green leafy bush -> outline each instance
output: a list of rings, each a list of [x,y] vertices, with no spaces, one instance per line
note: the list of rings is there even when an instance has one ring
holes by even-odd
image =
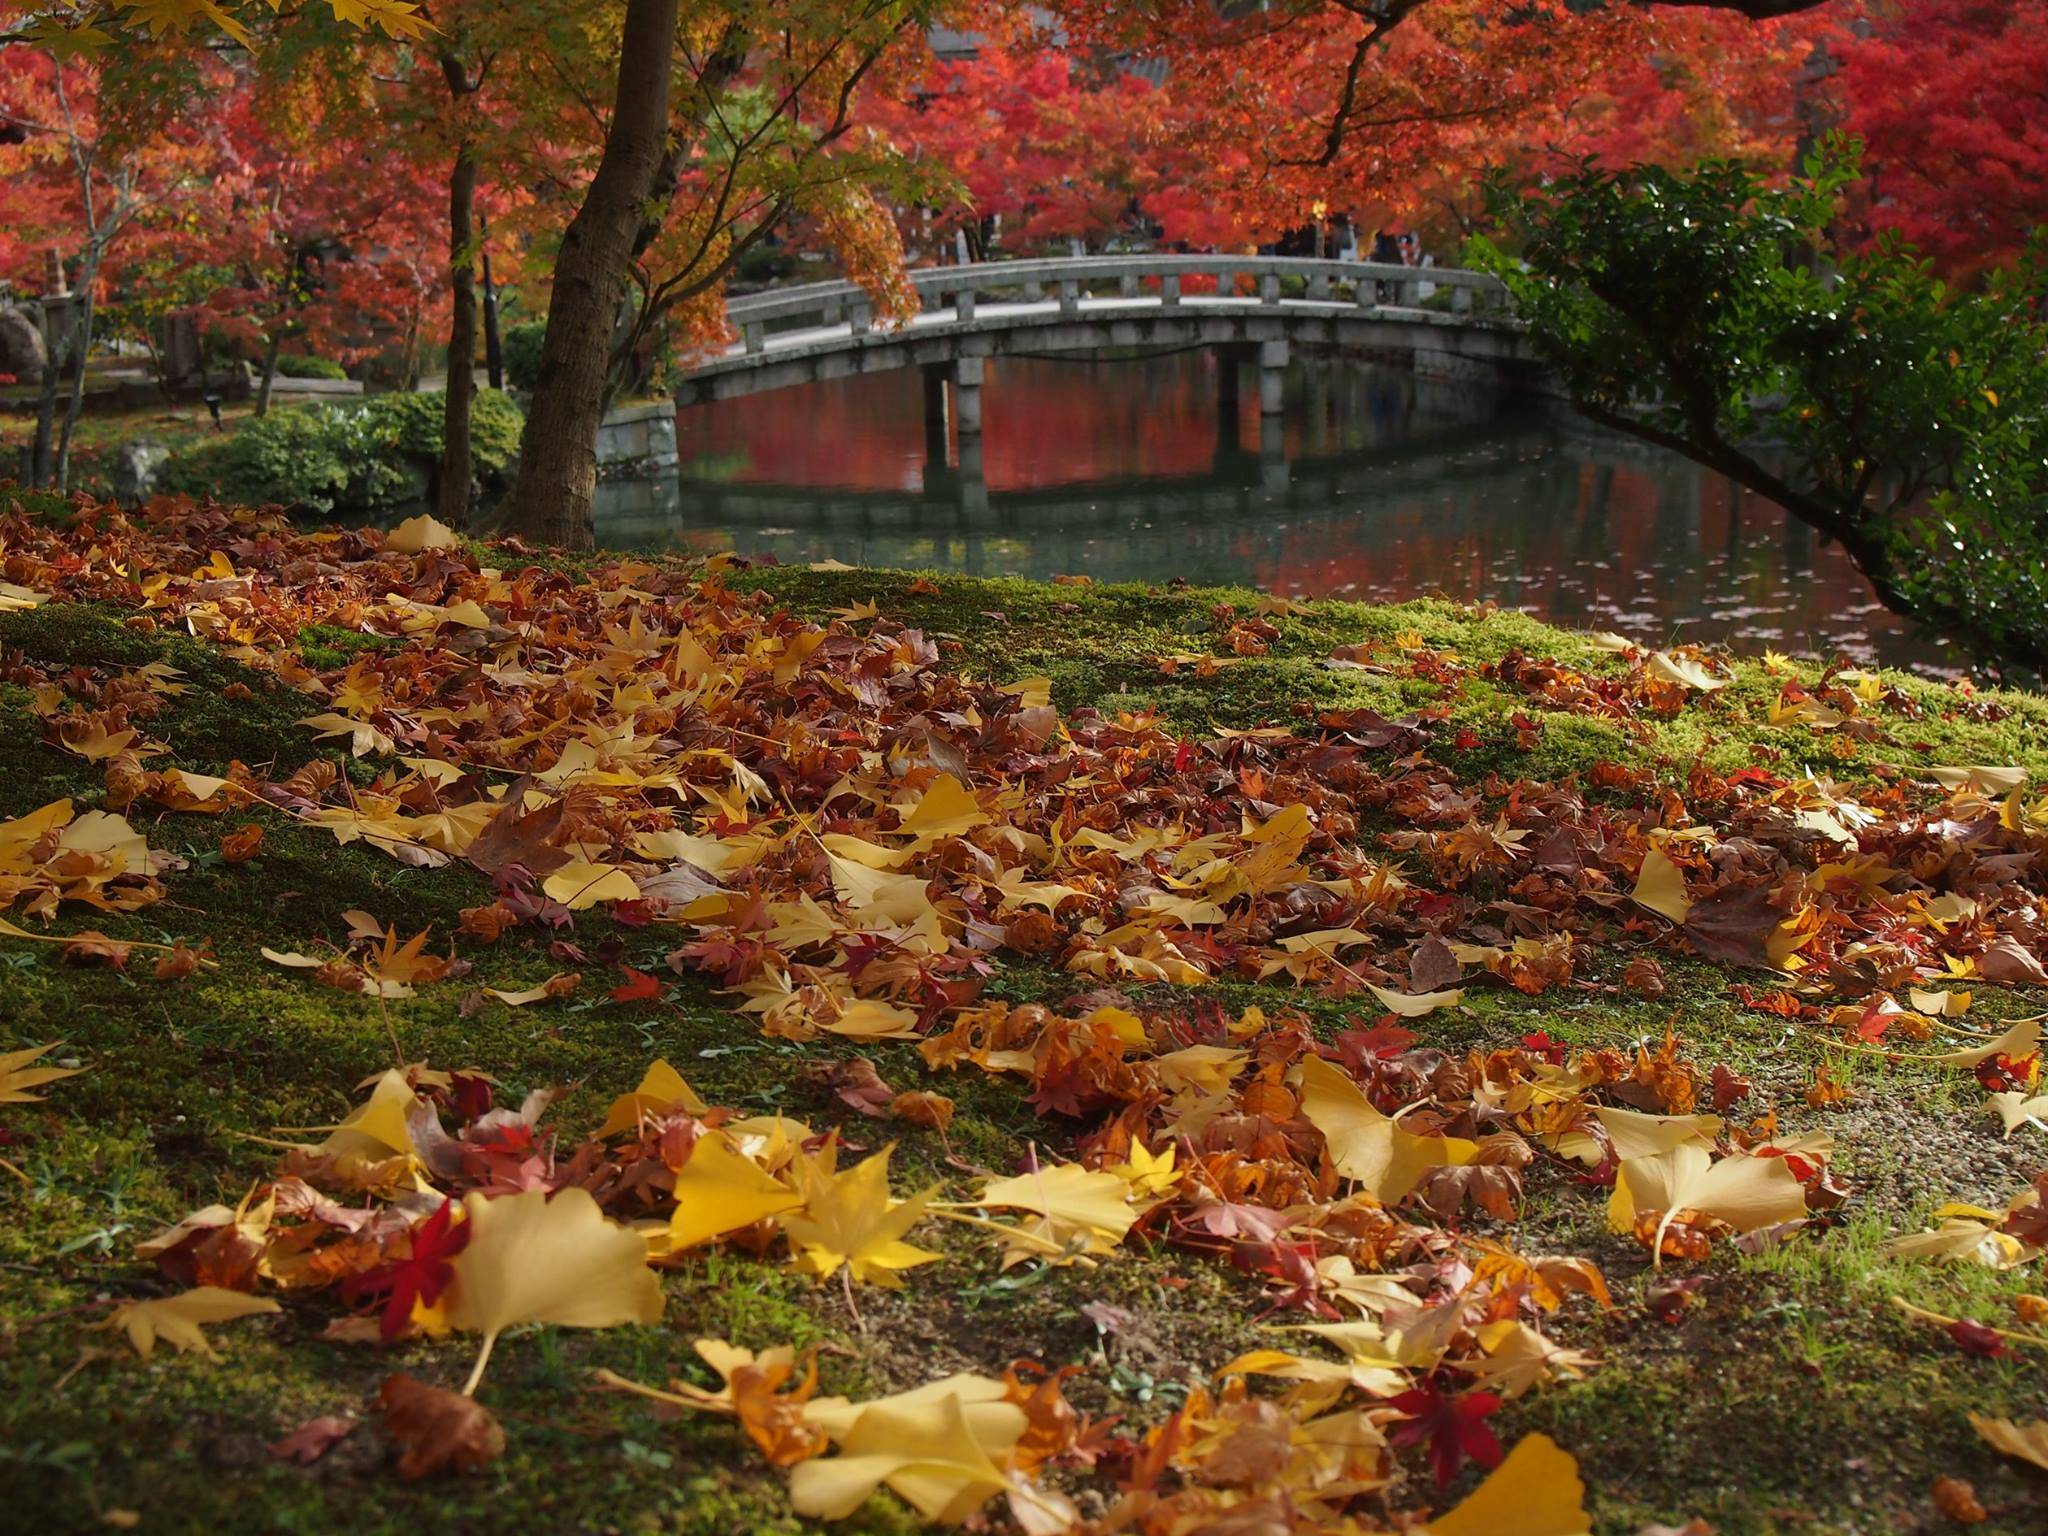
[[[280,377],[291,378],[333,380],[346,380],[346,370],[338,362],[324,357],[294,354],[282,354],[276,360],[276,372]]]
[[[1496,185],[1489,207],[1502,242],[1474,241],[1474,258],[1503,278],[1532,341],[1591,419],[1683,454],[1774,501],[1843,547],[1887,606],[1950,635],[1982,661],[2048,673],[2048,341],[2037,298],[2048,275],[2034,260],[1963,290],[1944,284],[1912,249],[1894,240],[1848,250],[1833,241],[1842,194],[1857,178],[1855,146],[1836,141],[1790,185],[1775,185],[1736,162],[1708,162],[1683,173],[1645,166],[1618,173],[1591,165],[1531,192]]]
[[[236,432],[181,451],[164,470],[164,489],[248,504],[274,504],[316,512],[383,513],[425,496],[442,450],[444,397],[438,393],[391,393],[353,402],[281,408],[243,424]],[[501,474],[517,451],[523,419],[516,405],[502,392],[479,391],[472,409],[472,454],[475,475],[487,480]]]
[[[544,318],[514,323],[504,330],[501,343],[506,381],[511,387],[530,392],[535,386],[546,327]]]

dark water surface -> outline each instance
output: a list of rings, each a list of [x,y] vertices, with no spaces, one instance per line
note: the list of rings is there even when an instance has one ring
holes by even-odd
[[[1003,359],[989,365],[980,448],[926,430],[922,376],[909,369],[689,408],[680,415],[681,476],[604,484],[597,533],[608,547],[772,555],[788,564],[821,561],[996,575],[1247,584],[1282,594],[1392,600],[1434,595],[1495,602],[1567,625],[1613,630],[1648,641],[1723,641],[1750,655],[1768,648],[1930,669],[1953,667],[1948,651],[1884,612],[1847,559],[1769,503],[1680,458],[1590,429],[1560,410],[1342,358],[1296,362],[1283,419],[1260,422],[1255,377],[1244,377],[1241,408],[1224,406],[1215,357],[1201,350],[1134,361]]]

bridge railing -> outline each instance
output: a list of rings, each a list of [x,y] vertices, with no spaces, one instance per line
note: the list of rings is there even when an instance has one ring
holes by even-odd
[[[928,312],[949,312],[958,323],[973,322],[978,300],[1056,301],[1062,311],[1079,314],[1083,299],[1110,296],[1173,310],[1183,303],[1187,277],[1215,277],[1217,292],[1198,301],[1276,306],[1292,302],[1353,306],[1362,311],[1419,306],[1421,284],[1444,293],[1454,314],[1506,317],[1506,289],[1495,276],[1467,270],[1323,259],[1233,255],[1129,255],[1019,260],[912,269],[906,274]],[[748,353],[763,351],[770,331],[808,320],[823,327],[844,323],[857,335],[872,328],[872,311],[865,292],[852,282],[834,281],[783,288],[727,300],[727,314]],[[1238,294],[1240,280],[1253,291]]]

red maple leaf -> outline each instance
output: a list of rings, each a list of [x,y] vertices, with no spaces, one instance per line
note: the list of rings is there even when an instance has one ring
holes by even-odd
[[[415,1303],[431,1306],[453,1281],[452,1258],[466,1246],[470,1233],[467,1224],[454,1224],[455,1201],[447,1201],[412,1231],[407,1256],[349,1278],[344,1284],[344,1298],[353,1303],[365,1297],[389,1293],[381,1316],[380,1333],[386,1343],[398,1338],[409,1323]]]
[[[628,979],[625,983],[613,989],[609,994],[612,1001],[620,1003],[629,1003],[656,1000],[661,994],[664,985],[659,978],[651,974],[637,970],[630,966],[622,966],[621,970]]]
[[[2008,1350],[2003,1338],[1995,1329],[1970,1319],[1958,1319],[1945,1330],[1964,1353],[1981,1358],[1993,1358],[2005,1355]]]
[[[1410,1416],[1389,1434],[1389,1443],[1401,1450],[1428,1441],[1435,1482],[1440,1489],[1448,1486],[1466,1459],[1489,1469],[1501,1462],[1502,1452],[1497,1436],[1483,1421],[1502,1406],[1501,1397],[1480,1390],[1447,1397],[1427,1383],[1390,1399],[1390,1406]]]

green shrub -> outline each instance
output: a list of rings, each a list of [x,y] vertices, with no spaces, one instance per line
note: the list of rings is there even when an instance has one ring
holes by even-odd
[[[282,354],[276,360],[276,374],[286,378],[341,380],[347,379],[346,370],[337,362],[328,358],[308,355]]]
[[[506,381],[511,387],[530,392],[535,386],[546,327],[545,319],[519,321],[506,328],[501,341]]]
[[[233,435],[209,440],[179,452],[165,469],[164,489],[248,504],[274,504],[316,512],[382,513],[424,496],[429,478],[442,453],[444,397],[438,393],[391,393],[357,401],[276,409],[243,425]],[[517,450],[524,418],[503,392],[479,391],[472,409],[472,455],[475,475],[487,479],[501,473]]]

